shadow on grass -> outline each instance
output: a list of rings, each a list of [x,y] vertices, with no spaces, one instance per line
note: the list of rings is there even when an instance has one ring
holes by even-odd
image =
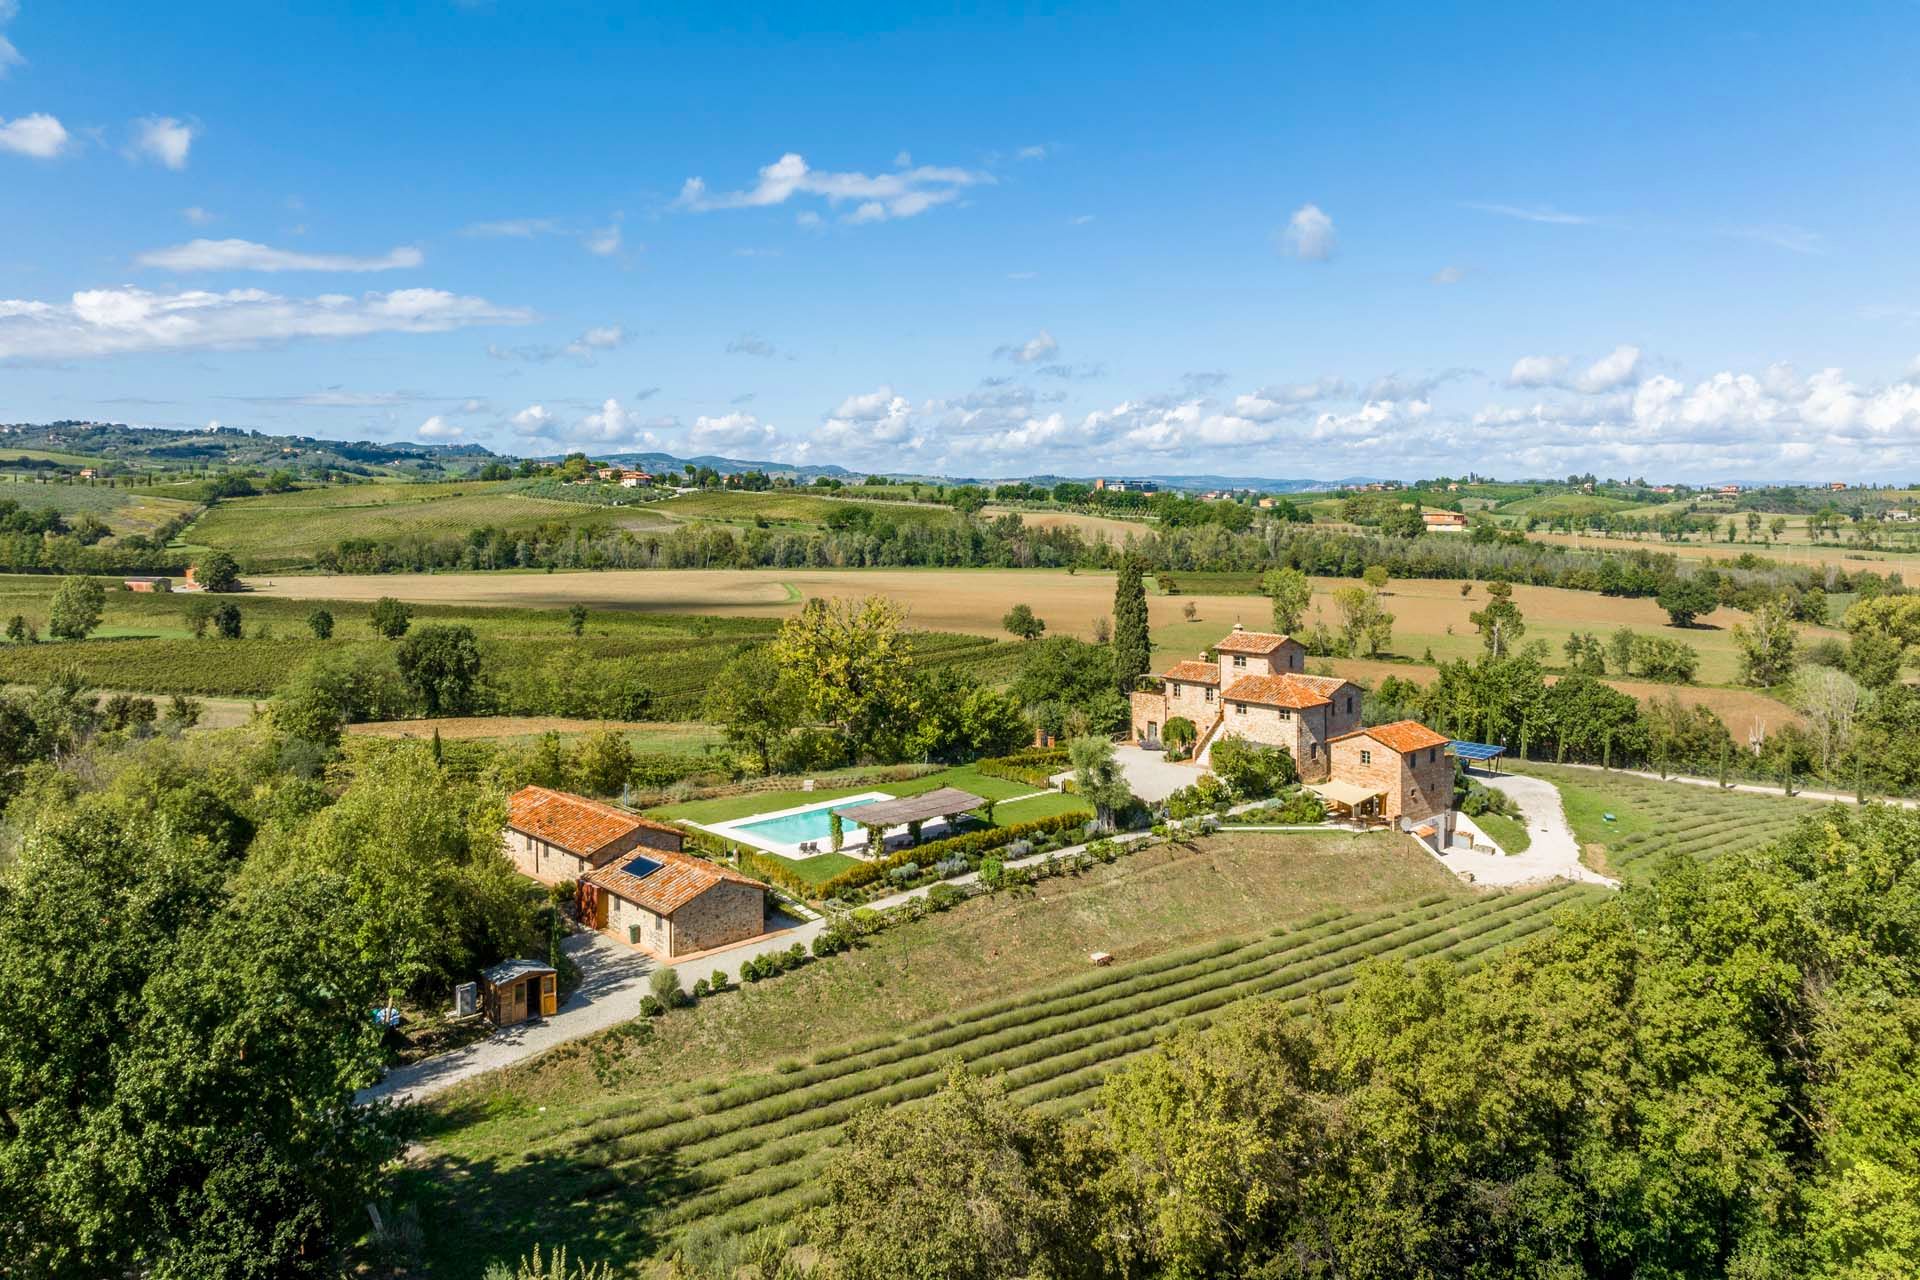
[[[512,1263],[539,1245],[545,1251],[564,1244],[570,1256],[589,1262],[612,1262],[617,1272],[660,1251],[669,1237],[651,1226],[658,1213],[692,1190],[676,1157],[669,1152],[611,1169],[575,1158],[543,1154],[528,1158],[468,1159],[443,1155],[410,1167],[396,1180],[395,1199],[419,1206],[423,1231],[423,1273],[452,1280],[478,1280],[491,1260]]]

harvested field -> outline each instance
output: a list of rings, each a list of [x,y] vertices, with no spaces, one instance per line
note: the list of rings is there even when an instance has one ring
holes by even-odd
[[[612,729],[626,734],[636,749],[655,751],[696,750],[720,741],[720,734],[713,726],[698,722],[635,722],[538,716],[479,716],[358,723],[346,726],[347,734],[390,739],[429,738],[437,730],[444,741],[532,738],[551,732],[567,736]]]
[[[1647,703],[1672,695],[1684,706],[1705,705],[1718,714],[1738,741],[1744,741],[1749,728],[1758,720],[1768,735],[1785,723],[1805,724],[1801,714],[1760,690],[1680,685],[1637,680],[1608,678],[1604,682]],[[1374,684],[1388,675],[1424,685],[1435,679],[1435,670],[1431,666],[1360,659],[1329,659],[1334,671],[1340,676]],[[1550,684],[1558,677],[1549,674],[1547,679]]]
[[[1910,576],[1920,565],[1920,552],[1815,546],[1793,541],[1772,544],[1740,543],[1666,542],[1654,535],[1639,537],[1612,537],[1593,534],[1556,534],[1536,532],[1527,536],[1533,540],[1598,550],[1625,551],[1645,549],[1692,559],[1734,559],[1746,553],[1791,566],[1828,565],[1850,572],[1867,570],[1885,575],[1896,571]]]
[[[858,598],[879,593],[908,606],[912,627],[1005,637],[999,620],[1014,603],[1029,603],[1048,624],[1048,634],[1090,635],[1094,618],[1111,616],[1114,579],[1112,573],[1003,569],[889,569],[829,570],[756,569],[752,570],[681,570],[538,573],[277,576],[248,582],[258,594],[305,599],[369,601],[384,596],[425,603],[556,608],[580,601],[598,609],[780,618],[797,611],[806,597]],[[1156,625],[1176,622],[1186,601],[1195,599],[1215,617],[1237,611],[1253,622],[1263,605],[1246,597],[1155,597],[1149,599],[1150,618]]]
[[[982,510],[983,517],[995,517],[1007,514],[1017,514],[1025,526],[1038,529],[1071,528],[1089,540],[1103,538],[1116,547],[1123,545],[1129,536],[1138,538],[1152,531],[1153,526],[1146,521],[1135,521],[1071,512],[1031,511],[990,506]]]

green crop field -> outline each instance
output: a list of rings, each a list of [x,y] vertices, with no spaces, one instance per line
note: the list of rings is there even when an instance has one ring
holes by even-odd
[[[1645,511],[1646,505],[1626,499],[1587,494],[1564,492],[1525,497],[1494,507],[1494,514],[1500,518],[1524,520],[1530,516],[1546,519],[1561,517],[1586,516]]]
[[[216,548],[230,552],[251,572],[309,566],[320,551],[335,547],[344,539],[460,535],[481,527],[528,529],[551,523],[601,528],[621,524],[623,509],[530,497],[518,492],[524,481],[430,483],[383,483],[319,488],[220,501],[188,529],[181,543],[191,548]]]
[[[677,521],[820,528],[833,513],[863,511],[873,520],[886,520],[898,526],[910,523],[949,525],[959,519],[951,508],[935,504],[904,501],[857,501],[786,490],[753,492],[718,490],[706,490],[665,499],[653,509],[666,517]]]
[[[911,1106],[932,1095],[953,1067],[1004,1074],[1013,1097],[1056,1113],[1077,1113],[1095,1102],[1102,1081],[1177,1029],[1208,1024],[1240,1001],[1263,996],[1302,1005],[1314,997],[1337,1000],[1367,959],[1441,957],[1465,967],[1550,926],[1553,909],[1590,899],[1597,891],[1563,886],[1483,897],[1438,892],[1381,910],[1334,910],[1295,925],[1159,955],[870,1036],[751,1077],[694,1081],[638,1098],[610,1098],[543,1132],[526,1124],[526,1101],[499,1108],[472,1096],[441,1111],[443,1129],[424,1175],[443,1189],[429,1209],[428,1248],[437,1275],[478,1275],[483,1259],[521,1253],[535,1240],[566,1239],[581,1255],[630,1262],[665,1251],[686,1234],[737,1233],[782,1220],[819,1199],[818,1175],[850,1118],[869,1105]],[[656,1034],[694,1034],[698,1010],[672,1016]],[[499,1135],[460,1132],[503,1120]]]
[[[150,532],[164,523],[191,510],[194,504],[182,500],[149,496],[140,491],[74,483],[46,484],[0,480],[0,501],[12,501],[27,509],[54,509],[70,520],[85,515],[94,515],[107,524],[115,534]]]
[[[1760,847],[1780,838],[1798,821],[1819,811],[1819,804],[1803,799],[1741,792],[1586,769],[1526,764],[1514,766],[1520,771],[1545,777],[1559,787],[1570,824],[1589,864],[1616,878],[1651,875],[1668,854],[1705,858]]]
[[[247,634],[242,640],[193,639],[185,626],[185,611],[207,595],[150,595],[109,588],[100,631],[87,640],[1,647],[9,682],[32,683],[73,668],[94,686],[164,694],[262,697],[272,693],[303,663],[324,652],[370,653],[390,644],[372,635],[369,602],[323,602],[336,621],[333,639],[313,639],[305,621],[322,602],[240,594],[211,598],[238,605]],[[476,630],[490,672],[560,670],[586,662],[621,659],[626,673],[654,694],[649,716],[667,721],[695,718],[718,671],[742,643],[765,640],[777,630],[777,620],[596,610],[590,613],[583,637],[572,636],[564,610],[419,604],[413,606],[414,625],[462,623]],[[922,632],[914,635],[917,666],[925,670],[954,669],[992,684],[1009,679],[1018,660],[1018,642],[946,632]],[[58,578],[45,575],[0,575],[0,619],[20,614],[35,622],[44,636]]]

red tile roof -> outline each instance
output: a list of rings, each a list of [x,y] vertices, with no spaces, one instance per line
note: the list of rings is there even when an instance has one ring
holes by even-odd
[[[652,849],[635,849],[632,858],[623,857],[586,874],[582,879],[662,916],[668,916],[716,886],[731,881],[763,889],[764,885],[729,869],[687,855]],[[645,875],[635,874],[626,869],[644,858],[654,866]]]
[[[1279,675],[1259,675],[1242,677],[1224,691],[1223,698],[1229,701],[1298,709],[1328,704],[1330,699],[1310,677],[1301,677],[1290,673]]]
[[[1217,685],[1219,681],[1219,668],[1217,664],[1193,660],[1186,660],[1175,664],[1165,672],[1163,678],[1172,680]]]
[[[679,829],[642,818],[618,807],[577,795],[537,786],[524,787],[510,798],[509,826],[579,857],[588,858],[642,827],[681,836]]]
[[[1269,653],[1278,648],[1290,638],[1286,635],[1236,630],[1214,646],[1217,652],[1264,654]]]
[[[1362,729],[1334,738],[1333,742],[1343,741],[1351,738],[1365,736],[1397,753],[1405,754],[1433,747],[1446,746],[1451,740],[1418,722],[1410,719]]]

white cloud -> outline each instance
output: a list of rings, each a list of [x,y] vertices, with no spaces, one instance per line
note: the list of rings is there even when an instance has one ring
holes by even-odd
[[[0,298],[0,359],[56,359],[142,352],[246,348],[305,338],[350,338],[382,333],[434,333],[478,324],[521,324],[534,319],[532,311],[433,289],[411,289],[354,296],[335,294],[295,299],[255,289],[162,293],[127,286],[77,292],[67,304]]]
[[[1022,160],[1038,160],[1046,158],[1049,153],[1048,148],[1044,145],[1031,145],[1020,148],[1016,154],[1016,158]]]
[[[847,396],[826,420],[813,439],[814,444],[844,451],[881,445],[917,447],[915,419],[909,401],[895,394],[890,386],[883,386],[872,392]]]
[[[621,324],[614,324],[589,328],[568,347],[570,353],[579,354],[589,351],[611,350],[624,344],[630,338]]]
[[[1623,388],[1636,382],[1642,352],[1638,346],[1622,344],[1575,376],[1569,376],[1573,362],[1567,357],[1555,355],[1536,355],[1523,357],[1514,364],[1507,380],[1509,386],[1520,388],[1556,387],[1594,395]]]
[[[1626,385],[1634,381],[1641,355],[1640,347],[1622,344],[1593,364],[1581,375],[1576,384],[1578,389],[1590,393],[1609,391]]]
[[[1262,388],[1255,392],[1236,396],[1233,405],[1235,415],[1252,422],[1266,422],[1282,417],[1299,414],[1305,407],[1321,400],[1352,395],[1354,387],[1344,379],[1328,376],[1309,383]]]
[[[993,353],[996,358],[1002,357],[1010,359],[1017,363],[1029,365],[1046,360],[1058,353],[1059,345],[1050,332],[1042,328],[1036,336],[1023,343],[1007,344],[997,347]]]
[[[35,113],[8,121],[0,118],[0,151],[42,159],[52,158],[64,151],[71,140],[68,132],[56,117],[42,113]]]
[[[1435,272],[1431,279],[1432,283],[1440,285],[1450,285],[1460,282],[1464,277],[1466,273],[1464,268],[1454,265],[1448,265]]]
[[[1523,357],[1515,362],[1508,377],[1508,385],[1516,387],[1537,387],[1558,385],[1566,374],[1570,361],[1564,356],[1535,355]]]
[[[152,160],[178,172],[186,167],[192,143],[198,131],[196,127],[171,117],[146,117],[133,122],[134,136],[131,153]]]
[[[621,250],[623,243],[622,229],[617,223],[609,226],[591,231],[583,238],[583,245],[591,253],[601,256],[612,256]]]
[[[1552,225],[1588,225],[1599,220],[1589,216],[1564,212],[1545,205],[1528,207],[1496,203],[1465,202],[1464,207],[1519,220]]]
[[[674,206],[697,212],[782,205],[797,195],[819,196],[835,207],[851,202],[856,206],[843,220],[854,224],[915,216],[929,209],[958,199],[966,188],[996,181],[990,174],[953,167],[899,166],[894,172],[871,175],[855,172],[836,172],[812,169],[798,153],[786,153],[777,161],[760,169],[757,183],[752,188],[731,192],[710,192],[702,178],[687,178]]]
[[[24,65],[26,60],[6,37],[0,34],[0,78],[4,78],[12,67]],[[15,0],[0,0],[0,26],[5,25],[18,15],[18,6]]]
[[[777,433],[773,426],[761,422],[755,415],[743,411],[717,417],[699,416],[687,434],[686,445],[692,451],[706,453],[767,448],[777,441]]]
[[[514,414],[510,421],[515,433],[523,436],[534,437],[549,435],[555,422],[555,416],[542,404],[532,404]]]
[[[339,254],[319,254],[279,249],[240,239],[196,239],[186,244],[141,253],[136,260],[139,265],[184,273],[203,271],[252,271],[263,272],[304,271],[337,272],[375,272],[419,267],[425,261],[421,250],[409,246],[397,247],[380,256],[367,257]]]
[[[193,225],[202,226],[209,224],[215,219],[215,215],[200,206],[191,206],[182,210],[182,217]]]
[[[521,218],[471,223],[460,230],[463,235],[480,238],[533,238],[538,236],[560,233],[561,227],[556,220],[548,218]]]
[[[417,430],[417,435],[424,440],[436,440],[457,438],[463,434],[463,428],[449,423],[441,415],[433,415],[426,419]]]
[[[1072,225],[1081,226],[1088,225],[1095,221],[1096,215],[1090,214],[1085,214],[1076,216],[1070,220]]]
[[[600,410],[586,415],[579,424],[580,429],[592,438],[601,441],[617,441],[625,439],[635,427],[632,420],[624,406],[616,398],[609,398],[604,401]]]
[[[1333,254],[1336,243],[1336,233],[1332,219],[1316,205],[1309,203],[1294,212],[1283,234],[1286,251],[1303,261],[1325,261]]]

